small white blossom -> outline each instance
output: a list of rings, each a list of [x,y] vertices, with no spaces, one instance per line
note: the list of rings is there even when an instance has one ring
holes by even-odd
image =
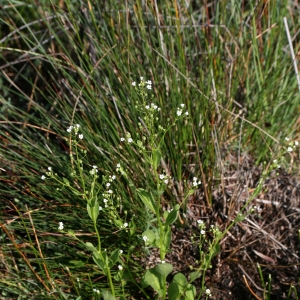
[[[144,107],[148,110],[150,108],[149,105],[147,105]]]
[[[285,137],[285,140],[287,141],[291,140],[287,137]]]
[[[149,79],[148,81],[146,81],[147,86],[148,85],[152,85],[152,83]]]
[[[79,136],[79,139],[83,139],[83,134],[79,134],[78,138]]]
[[[41,177],[42,180],[45,180],[46,177],[43,175]]]
[[[121,270],[124,268],[120,265],[118,265],[118,269]]]
[[[211,293],[210,289],[206,289],[205,293],[210,296],[211,294]]]
[[[149,240],[147,236],[143,236],[143,239],[146,244]]]
[[[295,146],[298,146],[298,141],[295,141]]]
[[[123,227],[125,228],[128,227],[128,223],[126,223],[128,222],[124,223]]]
[[[150,85],[146,85],[146,88],[150,90],[152,89],[152,86]]]
[[[187,116],[190,114],[187,112],[184,114]]]
[[[185,105],[184,104],[181,104],[179,105],[183,108]]]
[[[123,250],[119,250],[119,253],[122,254],[123,252]]]
[[[165,175],[164,174],[160,174],[159,177],[162,181],[165,177]]]
[[[140,80],[143,81],[144,77],[140,77]]]
[[[128,143],[132,143],[133,141],[132,137],[131,139],[130,137],[128,140]]]
[[[165,260],[162,260],[161,263],[164,264],[165,262]]]
[[[288,152],[292,152],[293,150],[293,149],[290,145],[287,149]]]
[[[116,178],[115,174],[114,176],[113,174],[111,177],[112,180],[115,180]]]
[[[102,211],[103,209],[100,205],[99,207],[99,211]]]
[[[206,233],[204,232],[206,231],[202,230],[199,232],[203,235]]]
[[[106,183],[106,187],[109,187],[111,184],[110,183]]]
[[[114,192],[112,190],[108,190],[108,193],[111,194]]]
[[[181,116],[182,112],[181,110],[178,110],[177,113],[178,116]]]
[[[106,203],[109,201],[107,199],[103,199],[103,202]]]
[[[123,138],[120,138],[121,143],[122,142],[125,141],[125,138],[121,137]]]
[[[165,179],[164,182],[166,184],[168,184],[168,179]]]
[[[134,86],[136,86],[136,82],[132,82],[132,86],[136,87]]]
[[[51,171],[53,169],[50,167],[48,167],[48,171]]]
[[[197,219],[197,222],[199,225],[203,224],[203,221],[199,219],[198,221]]]
[[[59,222],[59,225],[58,230],[63,230],[64,229],[64,225],[63,222]]]
[[[74,126],[70,126],[67,130],[67,132],[71,133],[70,132],[72,131],[73,127]]]
[[[120,168],[122,166],[119,164],[117,164],[117,168]]]

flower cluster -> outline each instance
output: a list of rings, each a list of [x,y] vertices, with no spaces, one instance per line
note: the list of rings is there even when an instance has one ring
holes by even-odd
[[[152,88],[152,82],[149,80],[145,81],[144,78],[145,77],[140,77],[140,81],[141,80],[139,84],[138,83],[138,87],[142,88],[146,87],[146,89],[151,90]],[[132,82],[132,86],[136,87],[137,83],[136,85],[136,82]]]
[[[184,104],[180,104],[180,107],[177,108],[177,113],[176,113],[179,118],[183,113],[187,116],[188,116],[189,113],[187,111],[184,113],[183,110],[185,105]]]
[[[201,183],[201,181],[198,181],[197,177],[193,177],[193,187],[196,187],[200,185]]]
[[[63,222],[59,222],[59,225],[58,230],[63,230],[64,229],[64,225]]]
[[[296,146],[298,146],[298,141],[289,141],[291,140],[287,137],[284,139],[289,142],[288,146],[286,150],[288,151],[286,152],[291,152],[295,150]]]
[[[46,179],[46,176],[51,177],[52,177],[57,174],[54,174],[52,168],[50,167],[48,167],[48,172],[45,173],[46,175],[47,176],[43,175],[42,174],[41,179],[44,180]]]
[[[170,178],[171,177],[164,174],[160,174],[159,177],[159,178],[163,183],[167,185],[169,182]]]
[[[79,134],[79,130],[80,126],[81,125],[77,124],[74,126],[71,125],[67,130],[67,132],[71,133],[73,132],[76,137],[78,134],[78,137],[81,141],[83,138],[83,134]]]
[[[92,175],[96,175],[98,172],[97,166],[93,165],[93,166],[89,173]]]

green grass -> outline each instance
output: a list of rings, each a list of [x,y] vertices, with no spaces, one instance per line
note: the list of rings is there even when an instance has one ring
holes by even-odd
[[[142,162],[140,153],[132,148],[120,146],[120,138],[127,132],[138,135],[139,112],[135,103],[140,99],[130,84],[143,76],[153,82],[154,101],[161,107],[159,122],[165,127],[176,118],[176,109],[183,102],[189,111],[189,119],[180,121],[167,133],[161,146],[164,162],[174,178],[173,190],[167,191],[164,202],[175,204],[182,201],[184,182],[196,175],[204,184],[207,205],[211,206],[215,176],[221,172],[218,162],[223,159],[216,155],[223,147],[247,149],[259,162],[270,159],[270,148],[276,153],[278,145],[275,141],[281,141],[287,136],[293,138],[298,132],[298,111],[299,95],[283,23],[283,16],[289,17],[291,29],[299,27],[298,20],[288,9],[289,2],[269,0],[265,8],[240,1],[217,1],[206,7],[198,1],[189,6],[183,1],[158,2],[157,7],[149,1],[144,7],[139,1],[132,2],[108,1],[101,7],[94,1],[66,1],[7,1],[0,13],[1,28],[0,37],[1,94],[0,123],[1,144],[0,153],[1,171],[1,224],[13,219],[1,231],[1,256],[4,255],[0,285],[3,297],[25,299],[71,299],[81,295],[82,299],[91,299],[93,286],[103,287],[106,283],[83,245],[71,237],[57,232],[58,222],[62,220],[71,229],[83,235],[83,240],[94,242],[95,238],[86,210],[86,205],[82,198],[73,196],[66,188],[61,191],[54,182],[42,182],[41,177],[50,165],[56,173],[72,181],[66,130],[71,124],[81,124],[84,136],[82,147],[85,151],[88,166],[97,165],[102,175],[111,174],[119,162],[126,169],[131,181],[138,187],[152,188],[156,186],[151,171]],[[140,235],[150,221],[143,204],[127,185],[127,181],[121,178],[117,185],[123,207],[120,213],[124,217],[134,217]],[[125,247],[130,242],[138,249],[137,256],[143,256],[141,238],[129,241],[126,234],[117,239],[110,233],[116,230],[112,219],[104,216],[98,220],[105,247],[112,249]],[[134,276],[141,276],[143,271],[139,264],[129,259]],[[133,293],[136,288],[131,282],[128,287],[127,294]],[[52,290],[53,286],[56,292],[49,296],[47,289]],[[207,12],[212,19],[208,21]]]

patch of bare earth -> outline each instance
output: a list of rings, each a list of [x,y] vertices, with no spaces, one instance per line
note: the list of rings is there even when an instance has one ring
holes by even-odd
[[[212,268],[207,271],[205,279],[206,285],[212,292],[212,299],[265,299],[263,286],[258,272],[257,263],[261,266],[265,282],[271,274],[271,299],[287,299],[290,286],[293,285],[300,296],[300,241],[299,237],[300,221],[300,182],[297,176],[279,170],[277,174],[271,174],[264,182],[262,191],[256,196],[247,208],[248,211],[256,205],[254,212],[248,214],[245,219],[234,226],[221,242],[221,252],[212,260]],[[221,231],[225,230],[249,198],[254,191],[263,170],[255,166],[250,157],[244,155],[238,164],[234,157],[228,157],[229,164],[224,167],[225,170],[216,181],[216,187],[213,192],[213,206],[209,208],[205,203],[204,192],[200,191],[198,195],[189,200],[187,212],[181,215],[185,223],[182,228],[174,227],[171,251],[167,256],[166,261],[174,265],[174,273],[181,272],[187,276],[191,271],[191,267],[198,268],[197,259],[199,259],[199,248],[190,241],[193,234],[199,235],[197,220],[202,219],[209,230],[210,225],[217,225]],[[146,264],[148,268],[159,262],[157,252],[153,252]],[[200,280],[193,283],[200,289],[201,284]],[[292,292],[289,299],[297,299]],[[207,232],[207,238],[211,239],[211,235]]]

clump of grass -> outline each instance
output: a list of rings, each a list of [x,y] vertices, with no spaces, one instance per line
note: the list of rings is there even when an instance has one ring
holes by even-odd
[[[243,5],[243,1],[233,4],[221,1],[199,9],[183,2],[120,4],[116,1],[107,1],[101,9],[93,1],[73,3],[69,0],[52,2],[40,1],[37,7],[32,1],[18,6],[12,1],[0,13],[1,21],[5,24],[1,39],[1,63],[3,94],[1,98],[1,182],[3,214],[8,223],[2,229],[2,242],[5,255],[5,276],[9,276],[9,284],[1,283],[4,297],[22,294],[24,298],[43,293],[48,297],[47,287],[55,290],[53,297],[62,298],[70,295],[98,297],[92,289],[101,290],[104,281],[99,276],[91,256],[86,255],[86,247],[73,238],[83,235],[85,243],[95,243],[95,227],[83,213],[87,200],[81,195],[74,196],[66,186],[75,180],[71,175],[75,165],[69,163],[67,154],[75,152],[65,128],[71,125],[81,124],[84,138],[77,148],[85,153],[90,169],[96,164],[99,177],[114,173],[116,164],[121,161],[129,179],[137,186],[154,186],[158,183],[138,149],[120,147],[120,137],[137,132],[137,124],[141,122],[140,111],[136,104],[141,99],[130,84],[145,74],[155,83],[153,93],[159,107],[159,126],[166,128],[175,122],[177,109],[182,103],[189,114],[189,119],[181,119],[165,134],[159,150],[164,154],[165,175],[172,174],[173,185],[161,203],[184,204],[184,185],[194,176],[201,179],[208,208],[213,206],[212,192],[215,174],[219,172],[217,165],[222,158],[216,154],[223,145],[247,147],[257,154],[257,160],[265,159],[276,141],[292,135],[296,130],[298,94],[288,55],[283,51],[286,41],[283,32],[282,14],[287,11],[288,1],[281,2],[281,10],[272,2],[269,7]],[[121,217],[137,215],[135,226],[141,230],[149,220],[149,212],[145,211],[145,203],[136,196],[125,178],[119,178],[118,195],[122,200]],[[120,249],[132,241],[136,247],[144,244],[142,239],[133,241],[125,233],[119,241],[111,234],[116,225],[108,216],[96,220],[103,236],[103,249]],[[46,172],[48,167],[65,179],[63,188],[55,183],[40,185],[40,174]],[[76,233],[72,236],[56,232],[62,219]],[[144,270],[136,263],[127,257],[137,278]],[[242,146],[234,138],[241,135]],[[83,172],[82,177],[90,176],[87,170]],[[42,279],[35,282],[37,275]]]

